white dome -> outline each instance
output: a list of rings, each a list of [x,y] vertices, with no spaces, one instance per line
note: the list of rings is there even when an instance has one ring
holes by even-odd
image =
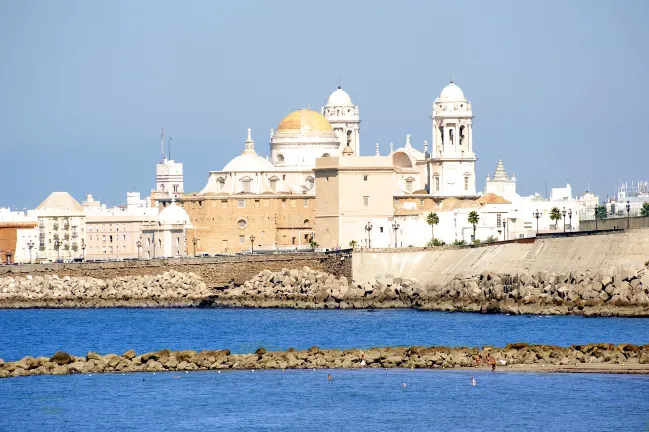
[[[172,201],[172,203],[161,211],[158,216],[158,221],[161,224],[179,224],[190,225],[190,219],[187,212],[182,208],[177,205],[175,201]]]
[[[256,172],[273,170],[274,166],[269,161],[255,153],[245,153],[244,153],[234,158],[224,167],[222,171],[227,172]]]
[[[461,89],[451,81],[442,91],[438,100],[441,101],[467,101]]]
[[[326,106],[354,106],[350,97],[348,93],[344,91],[341,87],[337,87],[339,88],[330,95]]]

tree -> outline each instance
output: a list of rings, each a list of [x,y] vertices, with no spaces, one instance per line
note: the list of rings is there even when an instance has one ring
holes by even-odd
[[[607,218],[607,213],[606,208],[607,207],[598,205],[596,208],[595,215],[597,219],[602,220]]]
[[[553,207],[550,211],[550,219],[555,222],[555,227],[558,223],[558,221],[562,218],[562,214],[559,208],[557,207]]]
[[[471,211],[468,215],[468,222],[473,225],[473,238],[475,241],[476,237],[476,227],[480,219],[480,218],[479,214],[475,211]]]
[[[643,203],[640,214],[643,217],[649,217],[649,202],[644,202],[646,203]]]
[[[432,233],[432,237],[430,238],[434,239],[434,226],[438,224],[439,224],[439,218],[437,214],[433,212],[430,212],[427,216],[426,222],[431,226]]]
[[[349,246],[353,249],[355,249],[355,248],[357,244],[356,240],[353,240],[349,242]]]

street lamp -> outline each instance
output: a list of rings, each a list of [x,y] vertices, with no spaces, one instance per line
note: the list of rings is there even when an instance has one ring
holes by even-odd
[[[595,217],[596,226],[596,230],[598,230],[598,208],[599,206],[600,205],[596,204],[594,213]]]
[[[626,205],[627,215],[627,229],[629,229],[630,225],[630,212],[631,206],[630,201],[627,201]]]
[[[194,252],[194,257],[196,257],[196,246],[199,240],[195,236],[192,241]]]
[[[81,244],[83,260],[85,262],[86,257],[85,254],[86,245],[85,243],[85,239],[83,239],[81,240]]]
[[[30,265],[32,262],[32,250],[34,246],[34,242],[30,239],[28,243],[27,244],[29,251],[29,259]]]
[[[533,217],[536,218],[537,222],[537,228],[536,232],[538,236],[539,228],[539,220],[542,214],[537,209],[536,212],[533,212]]]
[[[569,219],[570,228],[570,232],[572,232],[573,229],[572,224],[572,213],[573,215],[572,209],[569,209],[568,213]]]
[[[251,253],[255,254],[254,253],[254,244],[255,236],[253,235],[250,236],[251,246]]]
[[[507,238],[506,223],[506,222],[507,221],[503,221],[502,223],[503,227],[503,233],[504,239],[506,242]]]
[[[373,229],[373,225],[369,222],[368,222],[365,227],[366,232],[367,230],[368,244],[368,248],[371,248],[371,230]]]
[[[140,250],[142,246],[142,242],[141,239],[136,242],[136,243],[138,254],[138,261],[140,258]]]
[[[563,219],[563,230],[564,234],[566,230],[565,222],[566,216],[566,212],[565,206],[562,211]]]
[[[397,232],[400,227],[400,225],[395,221],[392,225],[392,229],[394,230],[395,240],[395,248],[399,247],[398,246],[397,237]]]
[[[60,255],[59,250],[61,243],[59,239],[56,239],[54,243],[54,248],[56,249],[57,253],[57,263],[60,259]]]

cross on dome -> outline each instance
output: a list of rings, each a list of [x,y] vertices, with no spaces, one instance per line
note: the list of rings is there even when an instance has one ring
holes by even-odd
[[[406,141],[405,148],[411,148],[412,146],[411,147],[410,136],[412,135],[408,134],[406,136]]]

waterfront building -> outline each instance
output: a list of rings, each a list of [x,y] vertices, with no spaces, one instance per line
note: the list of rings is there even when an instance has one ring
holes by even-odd
[[[150,199],[141,199],[139,192],[128,192],[125,205],[108,208],[90,195],[82,204],[86,215],[86,238],[84,243],[86,260],[105,260],[129,258],[136,258],[142,255],[142,231],[144,224],[156,222],[160,210],[156,207],[150,207]]]
[[[147,222],[142,224],[142,233],[141,237],[142,243],[142,257],[147,259],[154,258],[167,258],[187,256],[187,250],[186,233],[192,226],[187,212],[181,207],[176,204],[173,198],[170,204],[161,210],[154,222]]]
[[[63,260],[82,259],[81,241],[85,238],[86,226],[86,215],[83,207],[68,192],[53,192],[34,211],[38,225],[38,248],[36,260],[45,260],[54,261],[58,259]]]

